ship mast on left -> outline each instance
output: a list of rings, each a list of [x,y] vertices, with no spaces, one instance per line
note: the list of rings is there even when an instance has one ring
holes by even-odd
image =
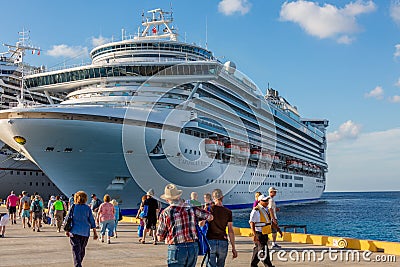
[[[21,69],[21,78],[20,95],[18,99],[19,106],[24,106],[25,101],[24,96],[24,89],[25,85],[24,80],[25,73],[24,66],[25,66],[24,61],[25,56],[27,51],[29,51],[33,54],[37,53],[37,55],[40,55],[41,49],[37,47],[30,45],[30,41],[29,32],[24,29],[22,31],[18,32],[19,36],[18,42],[14,45],[6,44],[2,44],[7,47],[12,59],[14,60],[14,64],[17,64]]]

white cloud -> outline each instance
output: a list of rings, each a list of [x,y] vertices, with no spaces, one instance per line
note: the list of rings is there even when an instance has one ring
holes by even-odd
[[[92,40],[91,40],[93,47],[96,47],[104,44],[110,42],[110,39],[102,36],[101,35],[98,37],[92,37]]]
[[[337,40],[338,43],[343,44],[351,44],[355,39],[356,38],[352,38],[346,35],[342,35],[344,36],[339,37]]]
[[[393,0],[390,9],[390,15],[395,22],[400,24],[400,1],[398,0],[394,1]]]
[[[395,95],[391,97],[389,97],[389,101],[393,103],[400,103],[400,95]]]
[[[369,92],[365,94],[365,97],[370,98],[383,99],[384,93],[384,91],[382,87],[380,86],[376,86],[374,89]]]
[[[344,44],[349,44],[355,39],[349,35],[360,31],[360,28],[356,20],[356,16],[367,13],[373,12],[377,8],[372,0],[366,2],[360,0],[348,4],[343,8],[337,8],[336,6],[329,4],[325,4],[321,6],[317,3],[303,0],[299,0],[294,2],[285,2],[282,6],[280,13],[280,19],[284,21],[290,21],[298,24],[309,34],[317,37],[321,39],[328,38],[333,38],[337,40],[337,42]]]
[[[243,15],[247,14],[250,10],[252,4],[247,1],[249,0],[223,0],[219,2],[218,7],[219,12],[220,12],[226,15],[232,15],[235,13],[241,13],[239,14]]]
[[[48,55],[54,57],[65,57],[69,58],[86,57],[88,56],[88,49],[87,47],[77,46],[69,46],[65,44],[60,44],[62,45],[55,45],[49,50],[47,52]]]
[[[327,135],[328,143],[335,142],[347,139],[356,139],[359,135],[361,131],[361,125],[355,123],[350,120],[348,120],[348,121],[342,124],[337,131],[332,132],[334,133],[328,133]]]
[[[396,44],[398,45],[395,45],[395,50],[396,48],[394,55],[394,57],[400,57],[400,44]]]
[[[383,131],[368,133],[361,133],[357,139],[333,143],[329,143],[327,151],[327,157],[329,166],[329,170],[327,182],[327,191],[357,191],[400,190],[400,181],[398,178],[398,173],[392,170],[398,170],[400,154],[400,128],[396,128]]]

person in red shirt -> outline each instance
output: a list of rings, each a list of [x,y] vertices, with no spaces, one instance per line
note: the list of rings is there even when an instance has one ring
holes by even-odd
[[[9,216],[11,221],[11,224],[16,224],[16,216],[17,206],[19,206],[19,199],[14,193],[14,191],[11,191],[10,195],[7,198],[6,202],[6,206],[9,212]]]

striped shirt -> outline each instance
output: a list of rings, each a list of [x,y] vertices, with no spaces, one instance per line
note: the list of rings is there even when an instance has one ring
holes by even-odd
[[[160,214],[159,223],[157,231],[157,234],[162,240],[165,239],[167,244],[177,244],[189,242],[192,242],[198,239],[197,234],[196,226],[198,219],[203,220],[210,219],[212,215],[208,212],[204,210],[197,208],[193,208],[188,204],[183,202],[178,204],[173,204],[168,207]]]

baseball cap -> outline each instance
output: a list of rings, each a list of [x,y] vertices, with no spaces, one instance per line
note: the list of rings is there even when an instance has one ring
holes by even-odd
[[[264,201],[268,200],[269,197],[263,194],[258,197],[258,201]]]

